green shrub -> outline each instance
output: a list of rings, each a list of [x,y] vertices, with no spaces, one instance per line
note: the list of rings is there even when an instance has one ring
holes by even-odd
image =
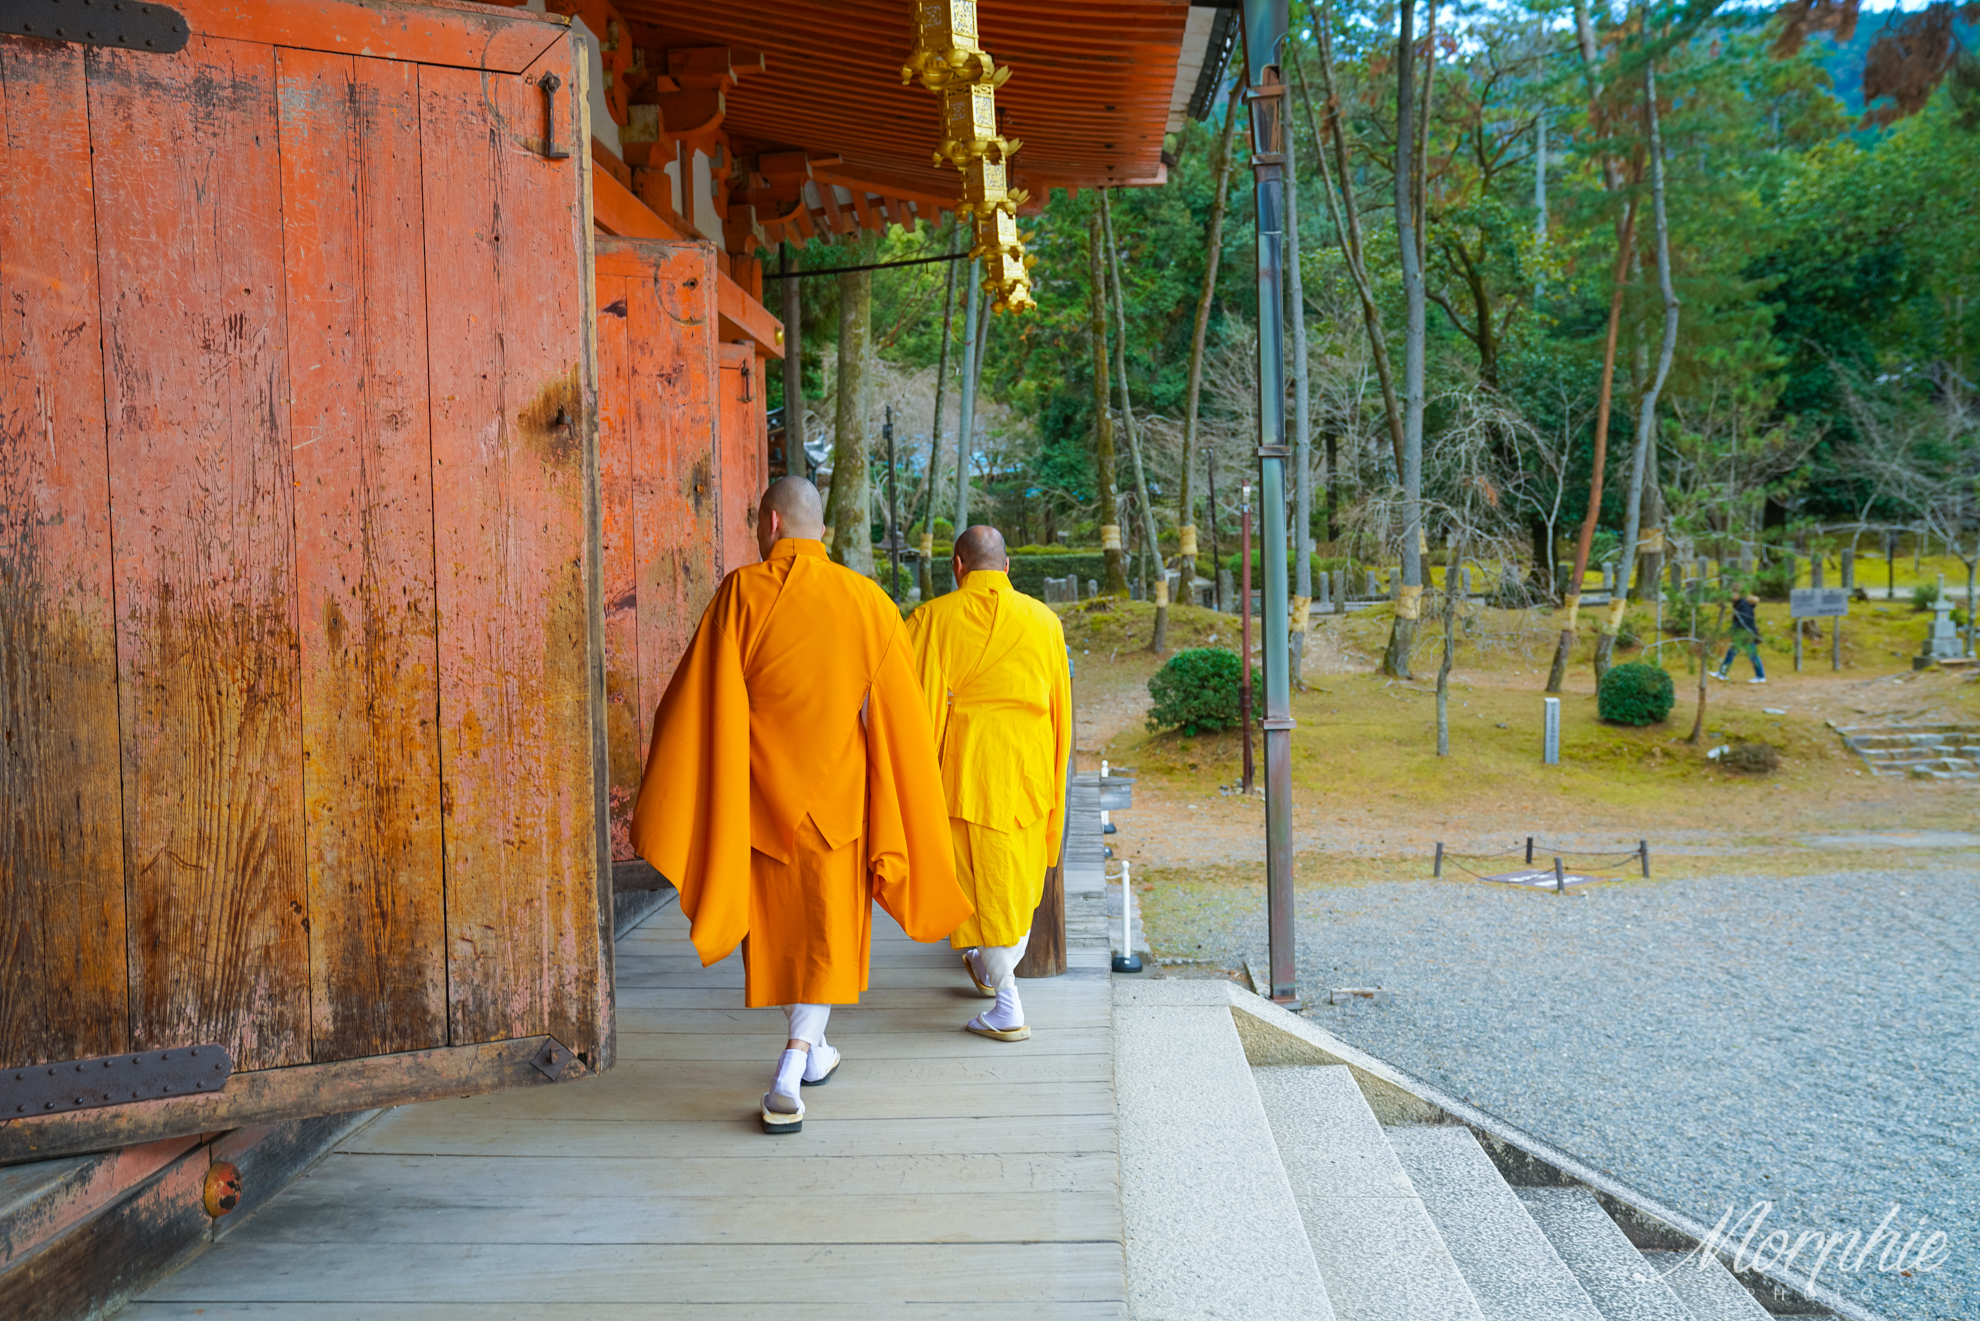
[[[1146,722],[1151,731],[1180,726],[1185,733],[1216,732],[1239,724],[1241,671],[1239,656],[1230,651],[1208,647],[1180,651],[1162,666],[1146,685],[1154,703]],[[1262,693],[1262,674],[1253,668],[1253,696]]]
[[[1760,567],[1752,574],[1749,589],[1763,601],[1788,601],[1794,583],[1794,569],[1788,561],[1781,561]]]
[[[1739,742],[1731,745],[1720,760],[1720,764],[1727,769],[1740,774],[1760,775],[1769,774],[1778,769],[1780,762],[1779,751],[1771,745],[1755,742]]]
[[[1914,609],[1921,611],[1930,611],[1936,607],[1941,595],[1939,586],[1935,583],[1917,585],[1912,589],[1911,598]]]
[[[1675,702],[1675,689],[1669,674],[1657,666],[1642,662],[1634,662],[1612,667],[1600,683],[1598,697],[1598,714],[1603,721],[1633,726],[1643,726],[1662,722],[1667,718]]]

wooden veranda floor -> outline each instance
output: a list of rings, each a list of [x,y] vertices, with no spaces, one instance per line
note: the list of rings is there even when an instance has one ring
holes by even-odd
[[[755,1108],[785,1034],[780,1010],[742,1010],[739,960],[702,970],[671,903],[618,942],[619,1065],[602,1077],[567,1086],[397,1108],[360,1130],[297,1183],[125,1311],[135,1321],[245,1317],[293,1319],[642,1318],[779,1315],[822,1319],[982,1315],[1097,1318],[1126,1316],[1107,948],[1074,938],[1068,975],[1021,986],[1033,1038],[1009,1045],[964,1034],[960,1025],[987,1003],[977,998],[947,944],[915,945],[877,909],[871,990],[858,1008],[836,1010],[827,1033],[846,1059],[832,1083],[808,1090],[804,1133],[775,1139],[761,1133]]]

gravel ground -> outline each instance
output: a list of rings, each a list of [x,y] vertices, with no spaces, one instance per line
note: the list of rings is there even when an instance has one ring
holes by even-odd
[[[1892,1318],[1975,1321],[1980,1307],[1980,865],[1921,857],[1915,869],[1777,878],[1742,877],[1595,886],[1570,899],[1467,881],[1402,882],[1316,889],[1300,895],[1298,984],[1309,997],[1329,986],[1385,986],[1397,994],[1389,1007],[1310,1008],[1311,1017],[1351,1041],[1545,1138],[1707,1223],[1771,1202],[1767,1229],[1850,1231],[1868,1236],[1892,1208],[1906,1237],[1945,1231],[1949,1256],[1939,1270],[1879,1273],[1876,1254],[1854,1273],[1825,1267],[1823,1281]],[[1265,953],[1261,895],[1235,887],[1194,887],[1147,899],[1148,928],[1158,953],[1193,954],[1230,965]]]

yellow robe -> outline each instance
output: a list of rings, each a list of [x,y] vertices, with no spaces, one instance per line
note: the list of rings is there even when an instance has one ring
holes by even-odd
[[[958,879],[977,912],[950,937],[954,947],[1013,945],[1030,927],[1048,868],[1058,862],[1063,835],[1064,783],[1073,741],[1070,677],[1062,624],[1049,608],[1013,588],[1006,573],[978,570],[968,574],[961,589],[919,606],[909,618],[908,629],[940,756],[942,784],[954,843]]]
[[[957,884],[927,707],[912,671],[910,646],[896,608],[873,582],[830,562],[816,540],[782,539],[764,563],[741,567],[724,578],[662,700],[630,831],[636,851],[674,884],[704,966],[744,945],[747,1006],[854,1002],[867,985],[871,903],[877,900],[915,940],[932,941],[950,933],[971,911]]]

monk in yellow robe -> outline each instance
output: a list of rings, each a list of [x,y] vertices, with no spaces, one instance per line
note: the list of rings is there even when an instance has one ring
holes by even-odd
[[[908,620],[915,661],[938,747],[957,876],[976,912],[950,936],[980,993],[996,996],[996,1006],[969,1021],[966,1030],[998,1040],[1017,1041],[1030,1036],[1016,984],[1015,967],[1023,955],[1048,868],[1058,862],[1063,838],[1064,784],[1073,738],[1069,666],[1062,624],[1050,608],[1012,588],[1004,539],[994,526],[970,526],[956,541],[953,567],[959,590],[918,606]]]
[[[933,739],[900,612],[875,583],[826,558],[820,495],[808,480],[789,476],[773,483],[760,505],[756,537],[764,560],[726,575],[661,701],[630,830],[635,849],[676,887],[704,967],[743,947],[747,1007],[785,1006],[788,1040],[761,1112],[766,1133],[798,1133],[804,1111],[798,1088],[827,1081],[840,1058],[823,1036],[831,1005],[855,1003],[868,986],[871,906],[876,899],[916,941],[947,936],[972,910],[957,885]]]

